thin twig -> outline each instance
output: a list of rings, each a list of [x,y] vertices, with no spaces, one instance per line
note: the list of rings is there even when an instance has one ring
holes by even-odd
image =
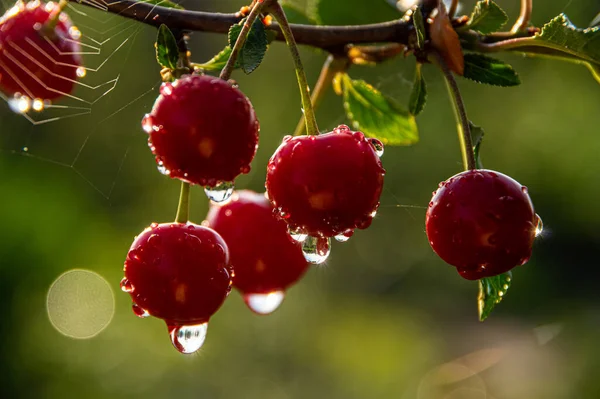
[[[533,0],[521,0],[521,11],[519,17],[513,26],[510,32],[515,33],[525,30],[528,26],[531,19],[532,11]]]
[[[452,0],[451,4],[449,8],[448,13],[449,17],[452,18],[454,17],[456,13],[458,8],[459,0]]]
[[[457,127],[463,160],[465,170],[470,170],[477,169],[474,153],[469,121],[467,116],[466,111],[458,85],[452,73],[442,55],[437,52],[433,52],[434,59],[441,69],[446,80],[450,96],[452,100],[457,121]]]

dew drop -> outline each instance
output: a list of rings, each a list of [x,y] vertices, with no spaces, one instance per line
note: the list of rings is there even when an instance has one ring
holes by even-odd
[[[258,314],[264,315],[269,314],[275,311],[280,305],[283,301],[285,297],[285,293],[282,291],[276,291],[269,293],[265,294],[261,294],[257,293],[244,295],[244,300],[248,307],[254,312]]]
[[[75,26],[71,26],[68,31],[71,38],[75,40],[79,40],[81,38],[82,34],[80,30]]]
[[[134,291],[134,287],[132,283],[126,278],[124,278],[121,280],[120,287],[123,292],[130,293]]]
[[[146,114],[142,120],[142,127],[145,132],[149,134],[150,133],[155,130],[156,130],[155,127],[153,118],[150,114]]]
[[[379,140],[374,138],[370,138],[372,139],[369,139],[370,144],[373,146],[378,157],[382,157],[384,153],[384,148],[383,143]]]
[[[173,85],[170,83],[166,82],[162,84],[159,90],[161,95],[165,96],[169,96],[172,94],[173,90]]]
[[[288,229],[288,233],[291,238],[295,241],[301,243],[303,243],[307,238],[308,237],[307,234],[304,234],[298,231],[290,229]]]
[[[168,325],[170,333],[171,340],[175,348],[181,353],[186,354],[190,354],[195,352],[201,348],[205,340],[208,326],[208,322],[203,324],[184,326],[172,325]]]
[[[537,222],[537,224],[535,230],[535,237],[536,237],[540,236],[543,232],[543,224],[542,220],[539,215],[536,214]]]
[[[32,103],[31,99],[28,97],[23,95],[17,94],[13,98],[8,100],[8,104],[11,110],[16,113],[22,114],[26,113],[31,109]]]
[[[150,316],[150,313],[146,310],[141,307],[134,302],[132,305],[132,309],[135,315],[139,317],[140,318],[146,318]]]
[[[87,72],[86,68],[84,67],[79,67],[76,69],[76,73],[77,77],[82,78],[86,76]]]
[[[330,253],[330,246],[331,242],[330,238],[308,236],[304,242],[302,248],[303,253],[305,258],[307,262],[317,265],[324,263],[327,259]]]
[[[205,187],[205,192],[208,198],[212,201],[216,203],[222,203],[230,199],[233,193],[234,189],[234,182],[219,182],[213,187]]]
[[[339,234],[335,236],[335,240],[339,242],[347,242],[351,237],[354,233],[353,231],[348,231],[350,232],[345,232],[341,234]]]
[[[168,176],[169,176],[171,172],[161,163],[159,163],[159,165],[157,167],[158,171],[162,174]]]
[[[34,99],[32,103],[32,107],[34,111],[39,112],[43,111],[45,107],[44,101],[41,99]]]

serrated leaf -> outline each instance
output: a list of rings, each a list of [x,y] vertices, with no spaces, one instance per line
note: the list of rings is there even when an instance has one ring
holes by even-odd
[[[485,132],[481,127],[476,125],[469,121],[473,150],[475,158],[476,164],[477,169],[484,169],[480,158],[480,152],[481,146]]]
[[[159,28],[155,45],[156,53],[156,58],[159,64],[164,68],[172,69],[173,70],[177,68],[177,64],[179,57],[179,52],[176,39],[171,31],[166,25],[162,24]]]
[[[386,96],[369,84],[362,80],[353,80],[345,73],[343,77],[344,105],[347,116],[352,122],[353,128],[361,131],[367,136],[376,138],[388,145],[410,145],[418,142],[418,131],[414,116],[404,109],[394,100]]]
[[[297,5],[292,3],[286,2],[282,2],[281,5],[285,13],[289,23],[315,25],[316,21],[310,17]]]
[[[469,21],[465,27],[474,30],[483,34],[489,34],[500,30],[505,25],[508,20],[507,14],[494,2],[490,0],[482,0],[476,4]]]
[[[238,55],[237,63],[239,63],[240,68],[247,74],[252,73],[261,63],[267,50],[269,41],[263,24],[258,17],[253,24],[249,32],[244,45]],[[246,19],[244,18],[239,23],[232,26],[229,31],[228,38],[230,47],[233,48],[238,38]]]
[[[186,9],[184,7],[174,2],[167,0],[143,0],[144,3],[158,6],[168,8],[172,8],[182,10]]]
[[[595,27],[584,29],[580,29],[573,25],[565,14],[561,14],[543,26],[541,32],[537,35],[530,39],[541,44],[541,42],[560,51],[564,52],[585,61],[595,63],[600,63],[600,27]],[[524,43],[528,43],[525,39]]]
[[[496,59],[479,54],[466,54],[464,57],[465,64],[464,73],[464,77],[478,82],[498,86],[515,86],[521,84],[519,77],[512,67],[508,64]]]
[[[232,49],[227,45],[222,51],[217,54],[210,60],[205,63],[195,65],[199,67],[208,71],[219,71],[223,69],[227,62],[231,54]],[[240,67],[239,66],[236,62],[236,67]]]
[[[416,116],[420,114],[424,108],[426,101],[427,96],[426,83],[422,75],[421,70],[422,65],[418,63],[415,70],[415,77],[413,86],[411,94],[409,100],[409,111],[412,115]]]
[[[416,7],[413,13],[413,24],[415,29],[417,46],[419,49],[423,49],[425,41],[425,27],[422,13],[420,7]]]
[[[508,272],[497,276],[485,278],[479,280],[479,292],[478,301],[479,317],[480,321],[484,321],[488,317],[495,306],[501,302],[510,286],[512,279],[512,272]]]
[[[402,16],[398,9],[391,5],[385,0],[346,0],[342,1],[338,0],[311,0],[309,8],[311,11],[311,17],[321,25],[346,25],[363,24],[383,22],[401,18]]]

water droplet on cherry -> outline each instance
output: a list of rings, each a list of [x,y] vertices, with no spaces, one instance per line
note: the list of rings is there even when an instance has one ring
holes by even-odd
[[[308,236],[307,235],[291,229],[289,229],[288,232],[289,236],[295,241],[302,243],[306,240]]]
[[[382,157],[384,153],[384,147],[383,143],[379,140],[374,138],[370,138],[372,139],[369,139],[370,144],[373,146],[378,157]]]
[[[137,316],[140,318],[146,318],[150,316],[149,312],[144,309],[138,305],[134,302],[132,305],[132,310],[136,316]]]
[[[131,283],[127,278],[123,278],[121,281],[120,286],[121,290],[126,293],[130,293],[134,291],[134,287]]]
[[[317,265],[324,263],[327,259],[330,253],[331,242],[330,238],[308,236],[304,242],[302,248],[303,253],[305,258],[309,263]]]
[[[543,232],[543,223],[541,217],[537,214],[536,213],[537,223],[535,230],[535,237],[536,237],[540,236]]]
[[[201,348],[205,340],[208,326],[208,322],[203,324],[193,325],[168,325],[171,340],[175,348],[182,354],[190,354],[195,352]]]
[[[283,301],[285,297],[285,293],[282,291],[277,291],[269,293],[263,294],[257,293],[244,295],[244,300],[248,307],[254,312],[258,314],[264,315],[269,314],[275,311],[280,305]]]
[[[212,201],[216,203],[223,203],[231,198],[234,190],[234,182],[220,182],[213,187],[205,187],[205,192],[208,198]]]

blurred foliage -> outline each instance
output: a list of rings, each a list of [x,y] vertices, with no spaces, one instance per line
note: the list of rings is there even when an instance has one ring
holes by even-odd
[[[140,320],[131,313],[129,297],[118,290],[124,256],[135,234],[154,221],[173,220],[180,185],[158,173],[139,123],[157,95],[160,71],[153,58],[156,30],[78,6],[88,16],[71,13],[82,32],[128,42],[90,81],[102,82],[119,75],[118,86],[94,105],[90,114],[35,126],[0,105],[0,191],[2,199],[0,241],[0,354],[1,396],[8,398],[152,398],[175,397],[214,398],[357,398],[493,398],[514,399],[595,398],[600,397],[599,364],[600,302],[597,285],[600,275],[596,252],[600,246],[599,165],[600,88],[583,67],[540,59],[500,56],[518,71],[523,85],[503,89],[461,80],[470,119],[487,131],[481,157],[486,167],[502,171],[527,185],[547,232],[536,242],[531,262],[514,270],[512,288],[485,324],[477,321],[477,284],[464,280],[430,250],[424,231],[424,210],[437,183],[460,171],[461,160],[451,107],[439,72],[428,64],[422,70],[428,84],[428,106],[417,119],[421,141],[413,147],[387,147],[383,159],[387,172],[381,208],[372,226],[344,244],[335,244],[328,265],[313,269],[290,293],[280,310],[268,317],[258,317],[249,312],[236,292],[210,322],[206,344],[197,356],[182,356],[171,347],[164,322],[154,319]],[[272,45],[262,65],[249,78],[238,71],[234,77],[253,102],[261,121],[261,144],[251,173],[237,180],[237,187],[263,190],[266,163],[284,135],[292,132],[302,112],[292,64],[284,45]],[[72,340],[53,329],[46,313],[46,291],[60,274],[74,268],[90,269],[108,279],[115,293],[116,313],[108,328],[91,340]],[[409,100],[415,61],[400,58],[375,68],[355,66],[350,72],[405,104]],[[564,10],[577,26],[585,26],[598,11],[596,0],[536,0],[533,23],[541,24]],[[190,43],[194,61],[208,60],[228,43],[225,35],[194,34]],[[340,98],[330,92],[317,112],[321,129],[330,129],[346,121]],[[202,1],[184,3],[187,8],[229,12],[239,9],[242,1]],[[326,54],[303,48],[310,81],[315,81]],[[208,204],[201,190],[194,190],[192,220],[201,222]],[[518,14],[518,1],[501,1],[512,21]],[[86,62],[99,66],[99,59],[88,55]]]

